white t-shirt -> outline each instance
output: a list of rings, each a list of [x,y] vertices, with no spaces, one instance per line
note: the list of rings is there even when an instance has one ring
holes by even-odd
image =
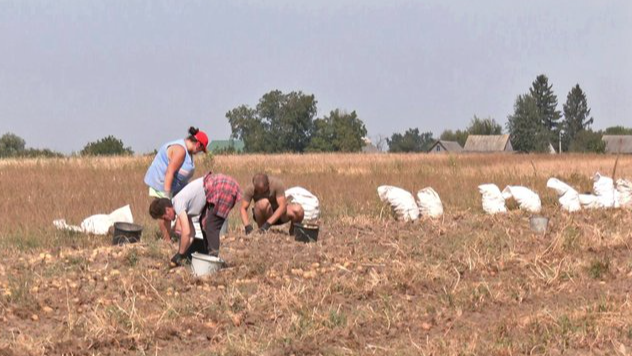
[[[201,177],[192,181],[183,188],[172,200],[173,207],[177,216],[183,212],[186,212],[189,217],[197,217],[201,215],[207,203],[205,193],[203,186],[203,177]]]

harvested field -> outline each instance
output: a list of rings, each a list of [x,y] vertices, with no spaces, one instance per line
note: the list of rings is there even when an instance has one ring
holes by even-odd
[[[281,155],[277,156],[222,156],[200,162],[197,176],[209,169],[234,175],[244,186],[251,174],[262,169],[283,178],[287,186],[302,185],[320,197],[323,211],[321,235],[317,244],[298,244],[281,228],[267,235],[243,236],[233,211],[231,236],[222,241],[221,254],[230,267],[212,276],[194,278],[183,269],[169,270],[167,264],[173,247],[154,239],[158,229],[146,214],[148,200],[142,179],[150,158],[85,159],[1,161],[0,248],[0,355],[358,355],[402,355],[627,354],[632,352],[632,303],[630,299],[632,276],[632,210],[585,211],[575,214],[562,213],[552,192],[545,188],[547,178],[554,175],[583,191],[591,190],[591,176],[596,170],[611,176],[615,156],[464,155],[460,156],[396,155]],[[527,185],[540,194],[551,227],[546,235],[534,235],[528,227],[528,215],[512,206],[509,214],[491,217],[483,214],[476,186],[483,183]],[[123,247],[109,247],[110,238],[58,232],[52,228],[52,219],[65,218],[73,224],[92,214],[107,212],[130,202],[136,220],[145,226],[142,243]],[[446,215],[441,219],[410,224],[394,222],[377,198],[376,186],[390,183],[414,192],[431,185],[443,199]],[[632,178],[632,157],[620,157],[615,177]]]

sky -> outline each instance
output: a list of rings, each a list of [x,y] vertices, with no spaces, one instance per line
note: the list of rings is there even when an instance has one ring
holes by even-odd
[[[168,141],[185,137],[189,126],[196,126],[207,132],[211,139],[227,139],[231,132],[225,113],[242,104],[254,107],[263,94],[276,89],[286,92],[299,91],[316,96],[319,118],[334,109],[355,110],[373,139],[414,128],[439,134],[445,129],[464,129],[473,116],[491,117],[504,126],[518,95],[526,93],[538,74],[547,74],[561,108],[571,87],[578,83],[586,93],[596,129],[617,125],[632,126],[632,43],[632,0],[487,0],[419,1],[329,0],[317,1],[271,0],[192,1],[182,0],[0,0],[0,135],[10,131],[25,139],[27,147],[48,148],[66,153],[80,150],[88,143],[113,134],[138,153],[149,152]]]

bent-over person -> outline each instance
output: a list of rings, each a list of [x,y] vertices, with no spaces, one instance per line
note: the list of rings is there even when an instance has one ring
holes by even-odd
[[[254,206],[252,210],[253,218],[259,228],[259,232],[266,232],[272,225],[281,225],[291,221],[291,231],[294,223],[303,221],[303,208],[298,204],[288,204],[285,195],[285,188],[282,182],[277,178],[268,176],[262,173],[258,173],[253,177],[252,182],[245,188],[241,205],[240,213],[246,234],[250,234],[254,229],[250,223],[248,212],[251,202],[254,201]]]
[[[179,266],[190,257],[192,252],[201,252],[216,256],[219,252],[220,242],[220,229],[237,201],[241,200],[241,191],[239,185],[235,179],[226,175],[209,173],[203,177],[195,180],[185,187],[179,194],[174,197],[172,202],[165,198],[157,199],[150,205],[150,215],[155,219],[165,219],[171,221],[177,219],[180,225],[181,235],[178,251],[171,260],[173,266]],[[194,238],[195,232],[191,217],[198,215],[204,239],[201,247]]]

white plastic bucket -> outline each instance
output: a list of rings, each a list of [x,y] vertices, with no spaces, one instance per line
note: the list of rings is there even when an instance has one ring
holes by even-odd
[[[224,261],[221,258],[195,252],[192,255],[192,261],[191,266],[193,274],[198,277],[214,273],[220,269],[224,265]]]
[[[541,216],[531,216],[530,219],[530,226],[533,232],[543,234],[541,233],[546,233],[549,220],[548,218]]]

